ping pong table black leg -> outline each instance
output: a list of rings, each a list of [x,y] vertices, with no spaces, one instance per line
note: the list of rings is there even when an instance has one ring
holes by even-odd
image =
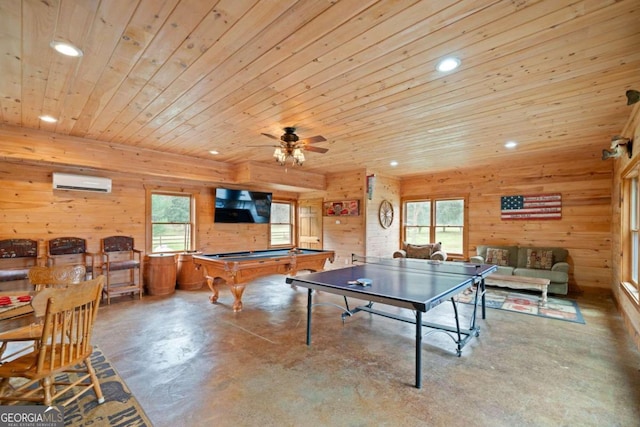
[[[482,277],[478,286],[477,292],[480,292],[480,288],[482,293],[481,292],[482,318],[486,320],[486,307],[485,302],[486,302],[485,298],[486,294],[486,286],[484,277]]]
[[[311,324],[312,302],[312,289],[310,288],[308,289],[307,308],[307,327],[306,342],[309,347],[311,343]]]
[[[421,358],[422,344],[421,346],[422,338],[422,312],[418,310],[416,312],[416,375],[416,383],[415,387],[419,389],[421,388],[421,376],[422,378],[421,369]]]

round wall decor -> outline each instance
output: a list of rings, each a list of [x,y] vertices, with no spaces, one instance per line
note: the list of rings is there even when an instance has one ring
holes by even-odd
[[[383,200],[380,205],[379,210],[379,220],[382,227],[386,229],[392,224],[394,215],[393,207],[391,203],[387,200]]]

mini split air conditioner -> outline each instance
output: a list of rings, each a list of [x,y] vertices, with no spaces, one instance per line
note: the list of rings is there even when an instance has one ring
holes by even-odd
[[[88,176],[77,175],[62,173],[53,173],[53,190],[66,190],[83,191],[96,192],[111,193],[112,181],[108,178]]]

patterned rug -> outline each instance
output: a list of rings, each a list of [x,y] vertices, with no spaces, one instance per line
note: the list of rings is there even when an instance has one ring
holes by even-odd
[[[152,425],[147,416],[120,376],[99,348],[95,347],[91,357],[92,364],[100,381],[101,389],[105,398],[105,403],[98,404],[94,392],[88,392],[65,408],[61,406],[54,406],[55,410],[62,409],[64,414],[64,425],[77,427],[84,426],[90,426],[151,427]],[[61,381],[66,381],[76,374],[62,373],[55,378]],[[60,398],[61,402],[67,395]]]
[[[486,298],[486,307],[491,308],[555,319],[584,324],[585,322],[576,301],[564,298],[548,297],[548,301],[545,307],[540,306],[541,297],[540,293],[536,293],[516,292],[512,290],[492,287],[487,287]],[[458,301],[464,303],[472,303],[475,296],[475,288],[470,288],[458,296]]]
[[[88,393],[65,408],[64,413],[65,426],[135,426],[140,427],[147,426],[151,427],[152,424],[127,386],[101,350],[96,346],[91,358],[92,364],[100,381],[101,389],[105,398],[105,403],[98,404],[93,393]]]

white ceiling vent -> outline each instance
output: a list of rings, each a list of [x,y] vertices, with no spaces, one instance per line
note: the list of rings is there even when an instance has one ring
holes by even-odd
[[[68,174],[64,173],[53,173],[53,190],[68,190],[94,192],[111,193],[112,181],[108,178],[88,176]]]

